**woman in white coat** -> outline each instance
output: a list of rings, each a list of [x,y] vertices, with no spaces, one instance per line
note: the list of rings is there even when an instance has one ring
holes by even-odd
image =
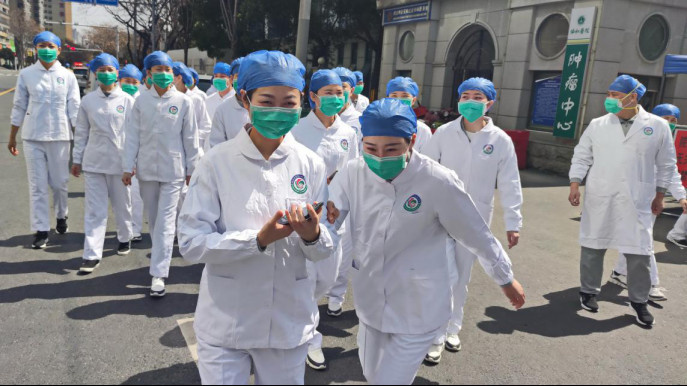
[[[357,111],[351,100],[351,96],[357,83],[357,79],[353,72],[346,68],[342,67],[339,67],[332,70],[340,76],[344,91],[344,106],[338,114],[342,120],[356,131],[356,134],[360,140],[362,136],[360,129],[361,127],[359,120],[361,116],[361,113]]]
[[[647,112],[637,103],[647,89],[638,81],[627,75],[621,75],[610,85],[605,104],[608,114],[591,121],[576,147],[570,172],[571,185],[569,199],[572,206],[579,206],[581,196],[579,185],[587,177],[584,205],[581,222],[580,242],[582,247],[581,260],[581,280],[580,301],[583,309],[592,312],[598,312],[599,308],[596,298],[600,292],[603,273],[603,260],[607,249],[617,249],[626,256],[628,265],[628,290],[632,313],[636,313],[638,323],[643,326],[652,326],[655,320],[647,306],[651,286],[650,257],[653,251],[653,216],[661,213],[664,207],[664,196],[673,179],[676,162],[676,153],[668,123],[663,119]]]
[[[521,213],[523,198],[517,159],[514,146],[510,137],[502,130],[494,124],[493,120],[485,115],[495,103],[497,93],[492,82],[483,78],[471,78],[462,83],[458,89],[459,100],[458,109],[461,115],[458,119],[439,128],[423,151],[425,155],[456,172],[487,224],[491,225],[494,208],[495,186],[498,189],[506,227],[509,249],[515,247],[518,243],[523,220]],[[444,347],[451,352],[459,352],[462,347],[459,335],[463,325],[464,310],[473,266],[478,257],[463,245],[449,239],[449,254],[456,254],[457,267],[457,279],[453,285],[453,313],[447,332],[438,338],[425,359],[429,362],[439,364]]]
[[[427,352],[438,335],[444,331],[451,315],[451,288],[446,247],[447,237],[453,237],[476,254],[488,275],[500,286],[516,310],[524,305],[525,296],[521,286],[514,278],[509,258],[499,242],[494,237],[455,173],[423,155],[413,151],[417,120],[412,108],[395,99],[384,99],[372,103],[361,118],[364,141],[364,156],[350,162],[331,183],[328,207],[328,221],[338,224],[347,218],[355,249],[353,288],[360,327],[358,338],[359,353],[364,375],[370,384],[411,384]]]
[[[360,71],[356,71],[352,73],[355,75],[357,83],[351,95],[351,99],[356,110],[362,114],[369,105],[370,103],[369,98],[363,95],[362,94],[365,85],[364,82],[364,74]]]
[[[313,109],[310,114],[299,122],[292,132],[295,139],[302,144],[319,155],[324,161],[329,183],[341,168],[351,160],[358,157],[358,150],[356,144],[358,140],[354,130],[343,122],[337,114],[341,109],[344,103],[343,87],[339,76],[333,70],[319,70],[311,77],[309,100]],[[342,251],[340,245],[332,258],[316,263],[309,263],[311,279],[316,282],[315,300],[318,300],[326,295],[332,288],[336,282],[341,270],[348,271],[347,266],[342,265]],[[322,350],[322,335],[316,331],[316,336],[310,343],[307,361],[308,366],[318,371],[327,370],[326,359]],[[348,286],[347,274],[344,285]],[[352,263],[349,259],[348,266]]]
[[[250,118],[248,112],[244,107],[241,100],[237,95],[226,99],[217,109],[213,117],[211,131],[208,143],[206,147],[208,150],[219,144],[234,138],[243,129],[247,123],[250,123]],[[235,90],[237,86],[237,82],[242,62],[244,58],[240,58],[233,61],[231,67],[231,81]]]
[[[221,103],[232,97],[236,94],[231,81],[231,67],[229,64],[222,62],[219,62],[215,65],[213,73],[214,73],[213,85],[219,91],[207,97],[205,101],[208,114],[211,119],[215,116],[216,111]]]
[[[50,198],[49,191],[52,190],[54,210],[57,218],[56,230],[60,235],[67,232],[70,143],[73,137],[72,130],[76,123],[80,102],[80,94],[77,80],[73,72],[63,67],[57,59],[61,51],[61,40],[51,32],[45,31],[35,37],[33,43],[38,55],[38,61],[33,65],[22,70],[18,76],[11,116],[11,131],[8,143],[8,149],[13,156],[18,156],[16,136],[21,126],[23,144],[29,182],[31,230],[36,234],[32,245],[34,249],[46,249],[51,224],[50,217]]]
[[[387,97],[399,99],[405,104],[411,107],[415,106],[419,92],[419,88],[416,82],[407,77],[398,77],[389,81],[386,89]],[[417,138],[414,150],[421,153],[424,153],[424,149],[432,138],[432,130],[423,122],[418,119],[417,126]]]
[[[85,237],[83,259],[80,272],[88,274],[93,272],[99,265],[102,257],[108,218],[108,197],[117,223],[117,235],[119,242],[118,255],[127,255],[130,251],[130,243],[132,236],[132,213],[130,192],[129,188],[121,183],[121,169],[125,132],[125,121],[134,104],[134,99],[117,87],[119,64],[116,58],[103,52],[90,63],[91,71],[95,72],[99,85],[97,90],[86,95],[82,101],[75,130],[72,173],[77,179],[84,171],[85,185],[85,216],[84,225]]]
[[[173,67],[174,73],[174,85],[177,90],[192,99],[193,104],[195,121],[198,129],[198,133],[200,148],[203,149],[205,142],[210,135],[211,125],[211,118],[208,113],[206,105],[205,98],[198,93],[191,90],[194,80],[191,70],[183,63],[179,62],[175,62]]]
[[[136,101],[133,109],[127,118],[122,182],[129,187],[135,168],[140,184],[141,195],[148,213],[152,245],[150,273],[152,277],[151,296],[160,297],[165,295],[165,281],[169,274],[173,250],[176,225],[177,209],[182,188],[187,184],[195,168],[199,155],[198,133],[191,99],[178,91],[171,85],[174,79],[172,61],[167,54],[157,51],[147,56],[145,61],[148,74],[153,80],[154,84],[151,89],[142,93]]]
[[[203,158],[193,177],[179,221],[179,245],[184,258],[192,263],[205,263],[194,326],[198,341],[198,365],[203,384],[247,384],[253,368],[256,384],[303,384],[308,343],[314,336],[317,307],[314,297],[314,283],[309,279],[305,261],[318,261],[330,257],[334,251],[334,243],[326,227],[320,226],[319,215],[311,204],[327,200],[326,168],[320,157],[296,141],[289,132],[299,122],[305,68],[295,56],[275,51],[258,51],[245,58],[246,71],[241,71],[239,78],[240,97],[251,116],[251,123],[233,139],[215,147]],[[284,215],[288,225],[281,222]]]

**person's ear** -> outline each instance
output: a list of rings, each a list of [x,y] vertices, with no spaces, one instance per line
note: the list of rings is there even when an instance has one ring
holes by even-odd
[[[495,103],[496,102],[492,100],[487,102],[487,111],[488,111],[492,108]]]
[[[315,92],[311,91],[309,93],[310,99],[314,102],[316,106],[311,106],[314,108],[318,107],[317,106],[317,100],[319,99],[317,94]]]
[[[240,93],[240,95],[241,101],[245,109],[250,111],[250,102],[249,102],[247,97],[247,93],[245,90],[241,90]]]
[[[413,136],[412,136],[409,148],[409,151],[413,150],[414,146],[416,142],[417,136],[417,134],[413,134]]]

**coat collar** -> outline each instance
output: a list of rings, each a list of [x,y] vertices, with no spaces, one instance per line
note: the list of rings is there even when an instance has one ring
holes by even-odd
[[[624,142],[625,142],[638,133],[646,129],[650,119],[651,115],[644,110],[642,106],[638,106],[638,114],[634,117],[634,121],[628,133],[625,137]],[[610,114],[610,123],[620,126],[621,125],[620,120],[615,114]]]
[[[42,65],[40,61],[36,61],[34,64],[35,67],[42,71],[49,72],[54,72],[58,71],[63,68],[63,67],[59,61],[56,61],[48,70]]]
[[[266,161],[251,139],[247,130],[241,130],[237,136],[237,139],[240,151],[244,156],[250,159],[262,161]],[[292,134],[288,133],[285,137],[284,141],[281,144],[270,157],[269,160],[277,160],[285,158],[292,153],[295,154],[297,143]]]
[[[174,86],[170,87],[167,91],[166,93],[161,96],[158,93],[154,85],[147,91],[155,98],[160,99],[167,99],[171,98],[174,94],[178,92]]]
[[[303,119],[304,123],[308,124],[317,129],[323,131],[336,130],[342,123],[342,119],[337,115],[335,116],[335,120],[332,126],[327,129],[317,116],[314,111],[312,111]]]
[[[116,86],[110,94],[109,96],[112,97],[116,97],[120,95],[123,92],[120,87]],[[96,95],[102,98],[108,98],[108,97],[103,91],[101,87],[98,87],[96,91]]]

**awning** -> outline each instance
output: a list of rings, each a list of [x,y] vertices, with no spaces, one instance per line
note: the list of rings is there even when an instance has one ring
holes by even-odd
[[[664,71],[663,69],[664,74],[687,74],[687,55],[666,55],[665,60],[664,67]]]

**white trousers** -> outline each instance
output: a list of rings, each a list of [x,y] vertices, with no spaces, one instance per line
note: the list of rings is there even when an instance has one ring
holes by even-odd
[[[442,345],[446,340],[446,336],[459,334],[462,329],[464,314],[464,308],[468,295],[468,287],[471,280],[471,275],[473,267],[478,257],[471,252],[461,244],[450,238],[447,242],[447,257],[449,260],[450,279],[452,283],[452,315],[445,333],[444,331],[438,336],[434,342],[435,345]]]
[[[330,304],[340,306],[344,304],[345,300],[345,296],[348,289],[349,281],[349,273],[353,263],[353,248],[352,239],[349,231],[345,230],[341,238],[342,252],[342,257],[338,272],[338,276],[328,295]]]
[[[143,201],[141,197],[140,188],[140,184],[138,179],[135,175],[132,179],[132,183],[130,188],[131,198],[132,213],[132,217],[133,237],[140,237],[142,233],[143,225],[144,221],[143,218],[144,208]]]
[[[248,385],[252,368],[254,372],[256,385],[304,385],[305,365],[307,353],[307,345],[303,345],[294,349],[287,350],[273,349],[261,349],[241,350],[212,346],[198,338],[198,367],[203,385]]]
[[[176,230],[177,209],[182,188],[185,184],[185,181],[178,181],[167,183],[144,181],[140,181],[140,186],[141,196],[148,213],[149,225],[152,243],[150,274],[154,277],[167,278],[169,273],[173,251],[174,241]]]
[[[65,219],[68,215],[68,193],[70,146],[70,141],[51,141],[47,142],[37,141],[23,141],[23,148],[26,161],[29,183],[31,228],[33,232],[48,232],[51,228],[50,201],[49,188],[52,189],[55,214],[58,219]]]
[[[440,330],[421,335],[399,334],[391,334],[383,333],[366,325],[361,322],[359,327],[358,340],[360,362],[367,382],[374,385],[408,385],[412,384],[421,365],[435,338]]]
[[[678,240],[683,240],[687,239],[687,214],[682,214],[669,234],[672,237]]]
[[[131,240],[132,234],[131,202],[129,188],[122,183],[121,176],[84,172],[85,186],[85,215],[84,224],[85,238],[83,259],[88,260],[101,260],[106,233],[108,216],[108,198],[111,203],[117,226],[117,233],[119,242],[124,243]]]
[[[315,289],[314,300],[317,302],[325,296],[329,292],[336,282],[341,264],[342,258],[342,246],[340,243],[338,247],[330,258],[316,262],[307,261],[306,266],[308,270],[309,279],[315,283]],[[308,343],[309,348],[309,352],[313,352],[322,348],[322,344],[323,338],[320,332],[316,328],[314,336]],[[320,319],[319,310],[316,316],[316,327],[318,327]]]

